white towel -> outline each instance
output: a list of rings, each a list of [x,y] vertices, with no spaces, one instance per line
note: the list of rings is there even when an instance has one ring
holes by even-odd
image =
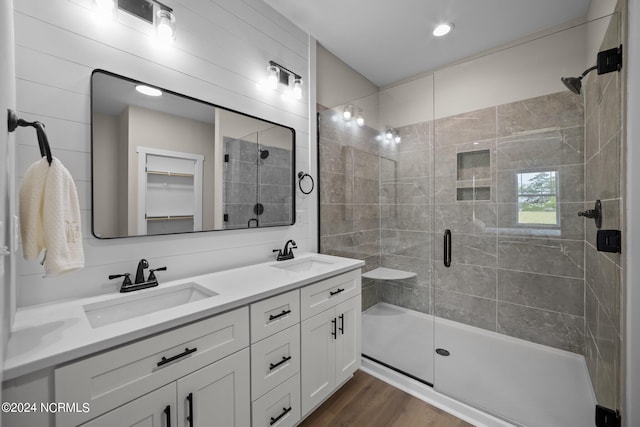
[[[54,158],[50,167],[45,158],[37,162],[29,168],[21,189],[20,202],[21,227],[23,240],[23,252],[26,259],[36,258],[42,249],[46,249],[44,265],[46,274],[53,276],[85,267],[82,240],[80,213],[77,192],[72,176],[58,159]],[[43,173],[42,161],[48,170]],[[23,198],[26,202],[26,206],[22,205]],[[31,195],[23,194],[33,192]]]

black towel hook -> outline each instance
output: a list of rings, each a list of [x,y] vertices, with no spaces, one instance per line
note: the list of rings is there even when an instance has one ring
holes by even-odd
[[[20,118],[19,119],[14,110],[8,109],[8,132],[14,132],[19,127],[35,127],[40,151],[42,157],[46,157],[50,166],[52,162],[52,156],[50,146],[44,128],[44,124],[38,121],[28,122]]]

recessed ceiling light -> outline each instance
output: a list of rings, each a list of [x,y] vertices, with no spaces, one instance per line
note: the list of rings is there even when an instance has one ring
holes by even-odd
[[[437,37],[440,37],[445,35],[449,33],[453,30],[454,26],[452,23],[445,23],[438,25],[433,31],[433,35]]]
[[[162,91],[156,88],[144,85],[136,85],[136,90],[144,95],[157,97],[162,95]]]

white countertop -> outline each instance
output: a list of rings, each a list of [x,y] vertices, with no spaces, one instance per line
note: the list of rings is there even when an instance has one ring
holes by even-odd
[[[162,288],[166,288],[188,282],[194,282],[219,294],[212,297],[95,328],[90,325],[83,307],[88,304],[107,301],[127,295],[116,292],[104,295],[64,302],[32,306],[17,310],[10,335],[4,369],[4,380],[10,379],[59,364],[213,315],[217,314],[339,274],[364,266],[365,261],[310,253],[297,255],[294,261],[270,262],[167,282],[157,287],[132,292],[131,295],[140,295]],[[315,272],[296,272],[272,266],[298,262],[305,258],[316,258],[331,263]]]

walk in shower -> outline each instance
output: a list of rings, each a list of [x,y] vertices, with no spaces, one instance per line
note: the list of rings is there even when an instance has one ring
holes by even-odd
[[[595,221],[577,215],[602,200],[604,229],[620,229],[621,219],[621,72],[585,75],[580,95],[568,90],[559,79],[595,66],[597,51],[620,47],[621,30],[618,14],[514,44],[390,87],[368,97],[319,110],[320,208],[320,252],[366,260],[363,276],[362,356],[432,386],[439,392],[521,426],[592,426],[596,403],[619,409],[620,289],[621,266],[619,254],[597,252]],[[358,114],[365,123],[354,121]]]

